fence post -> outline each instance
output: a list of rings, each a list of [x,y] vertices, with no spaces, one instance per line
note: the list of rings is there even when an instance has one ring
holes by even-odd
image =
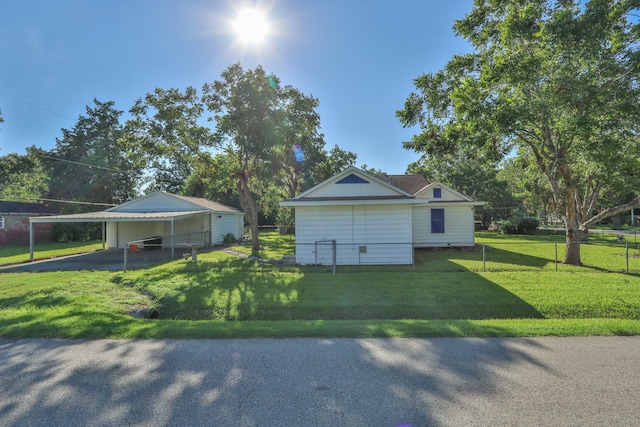
[[[483,263],[483,271],[486,272],[486,256],[485,243],[482,244]]]
[[[128,245],[129,244],[125,243],[124,252],[124,261],[123,271],[126,271],[127,269],[127,257]]]
[[[558,269],[558,245],[556,241],[555,243],[555,270],[557,273]]]
[[[625,242],[625,249],[626,267],[626,271],[628,274],[629,270],[629,246],[628,242]]]

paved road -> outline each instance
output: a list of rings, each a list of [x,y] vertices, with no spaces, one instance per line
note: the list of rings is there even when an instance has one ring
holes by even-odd
[[[167,340],[126,341],[12,340],[0,340],[0,425],[5,426],[288,426],[624,426],[637,425],[640,418],[640,337],[599,338],[480,339],[399,339]]]

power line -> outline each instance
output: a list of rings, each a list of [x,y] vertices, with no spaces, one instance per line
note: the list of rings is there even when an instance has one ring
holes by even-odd
[[[71,117],[44,107],[39,106],[30,102],[15,97],[2,92],[0,92],[0,96],[1,95],[5,97],[25,104],[38,109],[45,111],[49,113],[54,114],[67,119],[74,120],[76,120],[75,119]]]
[[[85,166],[91,168],[101,169],[120,173],[126,173],[126,172],[116,169],[100,166],[88,164],[85,163],[58,158],[53,157],[44,155],[36,154],[37,156],[57,161],[65,162],[73,164]]]
[[[74,201],[55,199],[40,198],[28,197],[17,197],[18,199],[31,200],[42,201],[62,203],[75,204],[87,205],[104,206],[108,206],[110,207],[117,206],[117,204],[113,204],[93,202],[88,202]]]

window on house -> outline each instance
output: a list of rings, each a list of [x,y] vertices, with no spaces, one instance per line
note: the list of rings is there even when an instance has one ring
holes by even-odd
[[[445,226],[444,209],[431,209],[431,233],[445,233]]]
[[[4,216],[1,216],[0,214],[0,229],[4,229],[5,227],[5,220]]]
[[[442,193],[441,188],[434,188],[433,191],[433,197],[436,198],[440,198],[442,197]]]

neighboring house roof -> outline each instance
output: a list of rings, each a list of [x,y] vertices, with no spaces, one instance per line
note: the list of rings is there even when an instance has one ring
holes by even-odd
[[[48,206],[42,204],[36,203],[17,202],[11,201],[0,201],[0,214],[12,214],[35,215],[49,215],[57,213],[56,210]]]
[[[428,185],[427,180],[421,175],[412,174],[410,175],[388,175],[384,174],[384,175],[378,177],[392,185],[405,191],[410,194],[414,195]]]

